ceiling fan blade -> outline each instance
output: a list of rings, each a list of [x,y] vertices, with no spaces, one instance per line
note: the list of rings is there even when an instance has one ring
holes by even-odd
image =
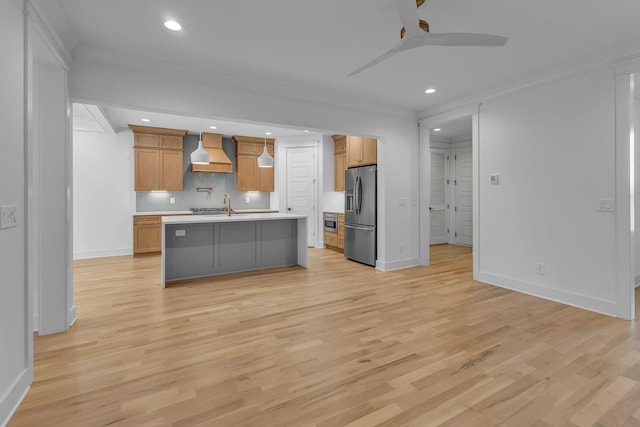
[[[507,37],[486,34],[466,33],[445,33],[441,34],[427,33],[425,37],[424,45],[447,46],[503,46],[508,41]]]
[[[405,37],[410,39],[412,36],[419,35],[422,31],[419,26],[419,18],[417,5],[416,0],[398,0],[398,9],[399,15],[406,32]]]
[[[375,65],[404,50],[407,50],[408,48],[402,40],[391,49],[369,62],[350,73],[345,77],[349,77],[359,73]]]

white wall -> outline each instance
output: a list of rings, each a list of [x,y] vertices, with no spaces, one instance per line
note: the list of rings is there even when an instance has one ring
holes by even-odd
[[[73,230],[75,259],[132,254],[132,213],[135,209],[132,193],[133,186],[132,165],[132,135],[128,130],[115,134],[77,131],[73,133],[73,167],[74,219]]]
[[[615,76],[612,69],[602,69],[557,81],[482,104],[480,111],[478,175],[479,185],[479,263],[476,279],[612,315],[616,315],[615,238],[615,217],[613,212],[597,212],[597,199],[615,199]],[[490,173],[500,173],[500,186],[492,186],[489,182]],[[536,262],[545,262],[546,275],[536,274]]]
[[[75,63],[71,75],[71,93],[73,100],[109,105],[134,107],[138,109],[216,118],[252,121],[304,128],[325,129],[333,132],[378,137],[379,201],[378,266],[383,269],[399,268],[417,264],[418,239],[416,231],[418,227],[418,132],[416,115],[400,114],[392,117],[351,110],[330,105],[310,103],[288,97],[285,91],[282,97],[239,91],[224,87],[215,87],[215,78],[209,77],[206,84],[199,77],[187,82],[188,70],[176,69],[172,65],[103,51],[87,53],[87,49],[74,52]],[[398,206],[400,198],[408,200],[407,206]]]
[[[29,332],[27,282],[25,271],[25,215],[24,120],[24,27],[23,4],[21,0],[3,0],[0,16],[0,50],[3,60],[0,77],[0,127],[3,133],[0,145],[2,152],[0,159],[0,205],[16,205],[19,219],[19,227],[0,230],[0,340],[0,425],[4,425],[28,389],[33,377],[30,333]]]

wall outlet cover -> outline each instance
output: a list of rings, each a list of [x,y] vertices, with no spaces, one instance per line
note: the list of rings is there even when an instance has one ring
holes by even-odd
[[[17,205],[8,205],[6,206],[0,206],[0,229],[5,229],[19,226],[18,225]]]

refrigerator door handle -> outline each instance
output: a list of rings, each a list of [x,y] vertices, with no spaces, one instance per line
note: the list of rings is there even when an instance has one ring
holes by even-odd
[[[354,196],[354,210],[357,215],[359,212],[358,207],[359,201],[359,197],[357,189],[358,189],[358,182],[360,177],[357,174],[354,184],[353,192]]]
[[[344,228],[354,229],[364,231],[373,231],[374,229],[373,227],[361,226],[352,225],[348,224],[345,224]]]
[[[362,181],[360,176],[359,175],[357,183],[358,189],[358,213],[360,213],[362,208]]]

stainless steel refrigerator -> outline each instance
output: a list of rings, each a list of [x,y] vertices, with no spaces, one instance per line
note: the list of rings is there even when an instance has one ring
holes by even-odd
[[[376,236],[377,216],[377,167],[373,165],[347,169],[345,173],[345,219],[344,242],[344,255],[348,258],[368,265],[375,266],[377,240]]]

